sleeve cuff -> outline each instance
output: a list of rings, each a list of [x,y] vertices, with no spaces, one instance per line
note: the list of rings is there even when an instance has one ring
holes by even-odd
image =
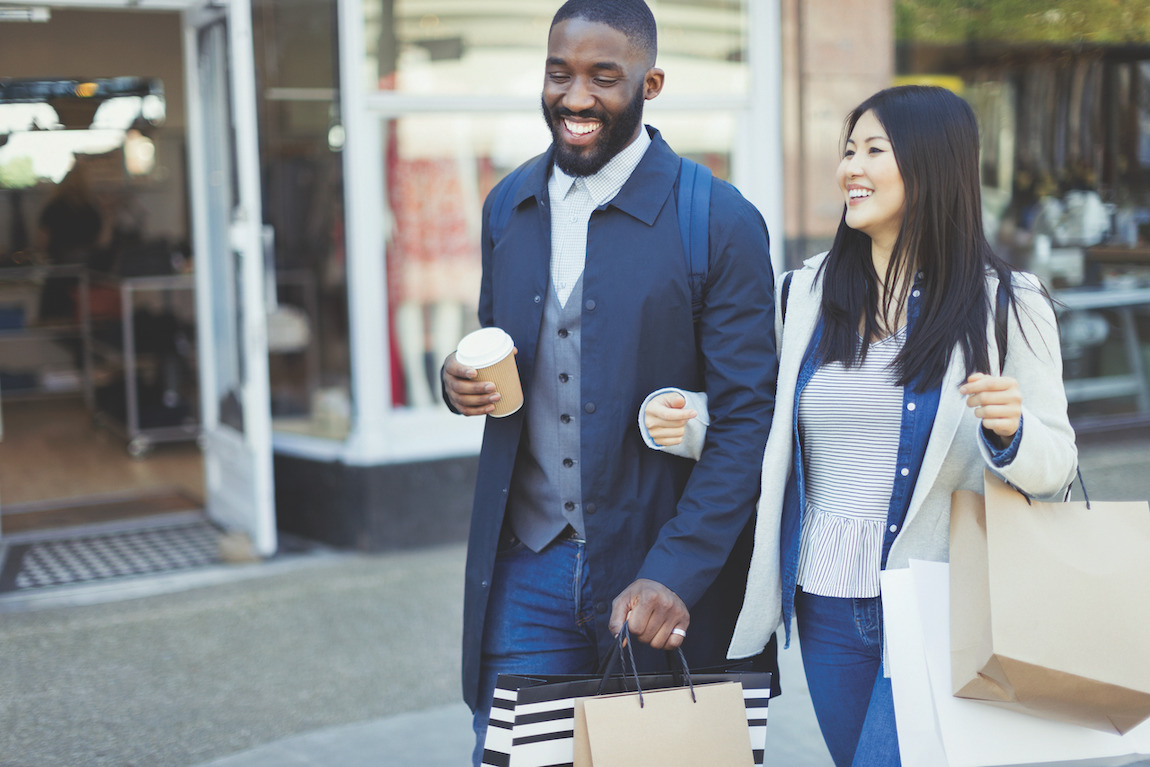
[[[710,422],[707,406],[707,396],[705,392],[694,392],[666,386],[649,394],[640,406],[638,413],[638,427],[644,443],[651,449],[682,457],[698,460],[701,455],[707,428]],[[687,422],[683,441],[679,445],[669,446],[660,446],[654,442],[644,422],[644,414],[648,405],[656,396],[675,391],[685,397],[686,408],[696,410],[698,416]]]
[[[980,436],[989,455],[991,462],[997,469],[1010,465],[1018,453],[1023,431],[1023,420],[1020,416],[1019,427],[1013,437],[1011,443],[1004,448],[998,448],[993,433],[989,432],[985,428],[980,428]]]

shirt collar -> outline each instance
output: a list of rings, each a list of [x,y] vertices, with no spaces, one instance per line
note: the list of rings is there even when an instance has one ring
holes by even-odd
[[[640,162],[651,143],[651,139],[646,129],[641,129],[637,138],[612,158],[596,173],[582,178],[590,196],[597,206],[602,206],[614,197],[626,182]],[[578,177],[569,176],[555,164],[553,171],[552,182],[564,197]]]

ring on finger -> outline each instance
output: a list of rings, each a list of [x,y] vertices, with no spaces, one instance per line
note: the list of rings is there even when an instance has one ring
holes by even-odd
[[[687,637],[686,636],[686,631],[681,628],[676,627],[671,630],[672,635],[677,635],[683,638]]]

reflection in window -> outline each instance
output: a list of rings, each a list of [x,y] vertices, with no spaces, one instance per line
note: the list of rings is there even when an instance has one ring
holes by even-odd
[[[368,87],[428,95],[467,94],[533,95],[540,89],[549,23],[559,4],[556,0],[517,0],[498,4],[441,0],[364,0],[367,69],[376,75]],[[679,94],[743,94],[746,87],[746,0],[662,0],[651,4],[659,29],[659,66],[668,72],[668,92]]]

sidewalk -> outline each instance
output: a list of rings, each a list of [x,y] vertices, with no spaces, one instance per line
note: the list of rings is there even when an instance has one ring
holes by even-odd
[[[52,765],[179,767],[415,767],[464,767],[472,742],[469,713],[459,701],[459,655],[464,546],[456,545],[384,555],[320,554],[182,576],[46,591],[39,602],[0,600],[0,767]],[[789,767],[827,767],[830,763],[806,695],[797,645],[779,654],[785,694],[771,703],[767,763]],[[1081,439],[1082,467],[1093,497],[1100,499],[1150,499],[1150,432],[1127,436],[1101,435]]]

